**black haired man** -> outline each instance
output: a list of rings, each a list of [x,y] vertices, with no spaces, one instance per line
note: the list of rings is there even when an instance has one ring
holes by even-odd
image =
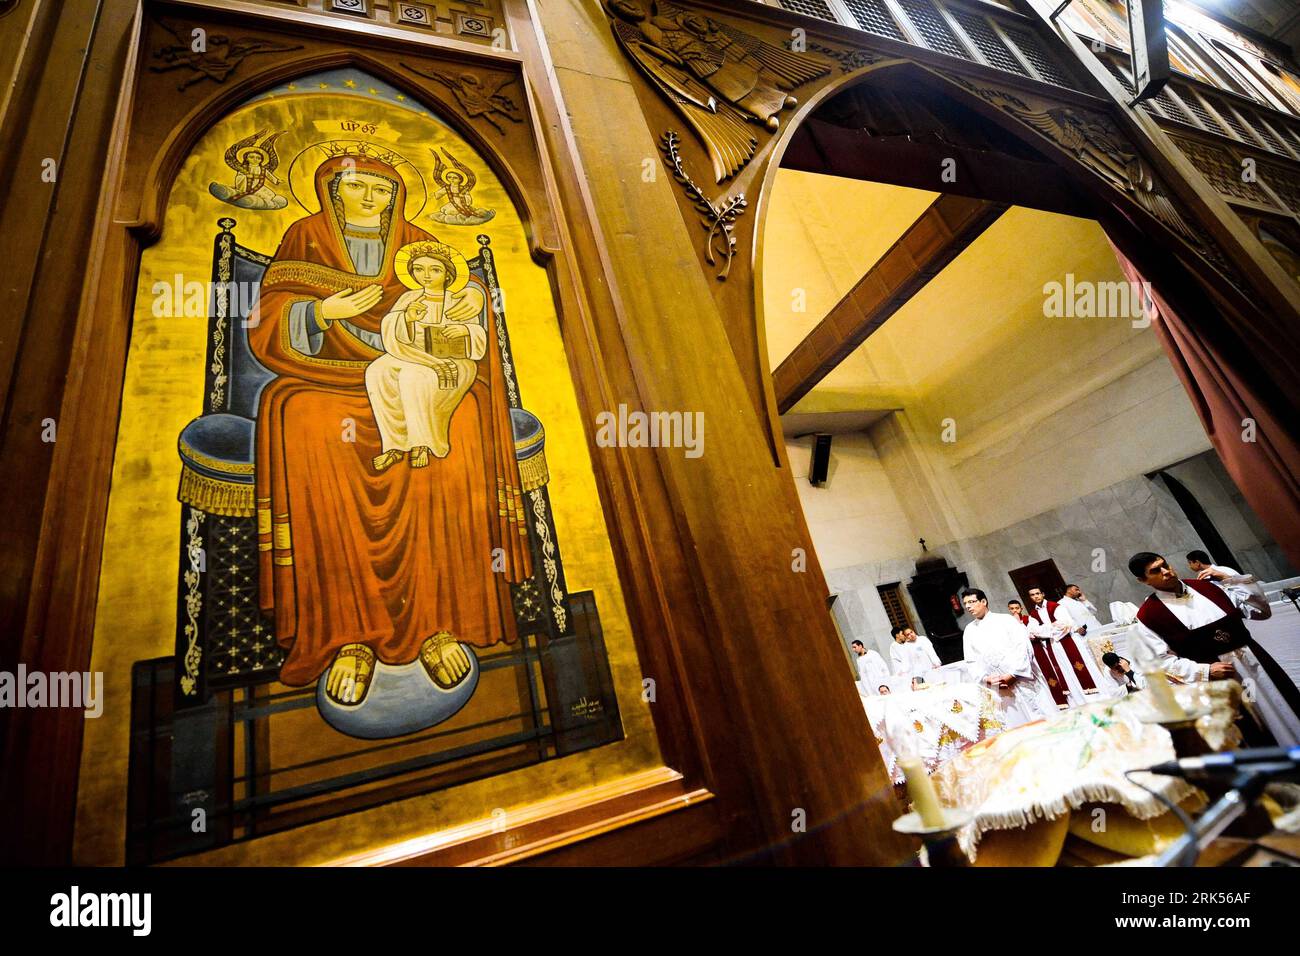
[[[1177,679],[1187,682],[1242,676],[1254,689],[1254,709],[1281,746],[1300,745],[1300,690],[1266,650],[1255,641],[1246,625],[1246,619],[1262,620],[1271,617],[1271,609],[1264,593],[1252,576],[1223,576],[1210,580],[1192,579],[1180,580],[1164,557],[1152,552],[1139,552],[1128,561],[1131,574],[1154,591],[1139,608],[1132,652],[1152,660]]]

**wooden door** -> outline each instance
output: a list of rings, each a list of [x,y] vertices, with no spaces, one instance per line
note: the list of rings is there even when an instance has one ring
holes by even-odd
[[[1064,595],[1065,580],[1052,559],[1047,559],[1021,568],[1010,570],[1008,574],[1025,607],[1031,606],[1028,597],[1029,590],[1035,587],[1042,588],[1047,599],[1057,601]]]

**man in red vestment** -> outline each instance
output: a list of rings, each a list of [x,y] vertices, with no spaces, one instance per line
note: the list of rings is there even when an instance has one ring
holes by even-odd
[[[1073,702],[1076,706],[1084,703],[1084,695],[1097,694],[1097,686],[1074,639],[1073,632],[1075,625],[1068,613],[1053,601],[1047,601],[1041,588],[1035,587],[1028,591],[1030,603],[1028,625],[1036,658],[1048,677],[1048,683],[1058,706],[1067,706],[1067,695],[1073,694],[1079,698]]]
[[[1022,624],[1027,626],[1030,620],[1028,615],[1024,613],[1023,605],[1018,600],[1010,600],[1008,603],[1008,611],[1011,615],[1019,620]]]
[[[280,679],[293,687],[311,683],[328,668],[327,694],[342,705],[362,702],[377,663],[406,664],[418,659],[438,686],[448,688],[461,682],[472,669],[464,644],[483,647],[517,638],[508,585],[531,575],[522,493],[494,323],[489,318],[487,355],[478,362],[476,380],[452,415],[449,453],[423,468],[396,467],[376,474],[371,462],[383,449],[365,388],[365,368],[382,353],[381,320],[405,288],[394,272],[394,255],[400,246],[434,237],[405,219],[406,188],[395,157],[380,158],[354,150],[322,161],[314,176],[320,211],[290,225],[262,281],[258,306],[250,321],[249,342],[256,357],[277,376],[261,394],[256,436],[256,484],[262,608],[273,611],[277,640],[289,650]]]

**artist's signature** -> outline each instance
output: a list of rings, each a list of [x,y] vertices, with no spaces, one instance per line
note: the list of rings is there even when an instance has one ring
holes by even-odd
[[[584,696],[570,705],[570,716],[579,717],[594,718],[603,712],[603,704],[600,698],[590,699]]]

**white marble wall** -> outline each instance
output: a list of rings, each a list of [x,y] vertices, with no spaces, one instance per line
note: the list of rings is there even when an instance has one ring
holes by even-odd
[[[1103,622],[1109,621],[1108,607],[1111,601],[1141,602],[1149,591],[1134,579],[1127,569],[1128,558],[1141,550],[1162,553],[1185,573],[1187,552],[1204,546],[1165,487],[1139,475],[995,532],[945,545],[936,549],[968,575],[971,584],[985,590],[996,609],[1005,611],[1005,602],[1017,595],[1007,571],[1052,558],[1067,583],[1077,583],[1099,610]]]
[[[1139,476],[1118,483],[1067,505],[1055,508],[990,534],[952,542],[933,549],[968,576],[971,585],[986,590],[994,610],[1005,610],[1005,602],[1016,595],[1008,571],[1051,558],[1067,582],[1079,584],[1101,612],[1100,619],[1109,622],[1109,602],[1121,599],[1139,604],[1148,592],[1127,571],[1127,561],[1136,551],[1149,550],[1164,554],[1186,572],[1186,552],[1204,546],[1164,486]],[[900,581],[905,586],[914,574],[916,554],[825,570],[830,592],[837,594],[836,613],[846,640],[860,639],[888,654],[890,624],[876,589],[877,585]]]

